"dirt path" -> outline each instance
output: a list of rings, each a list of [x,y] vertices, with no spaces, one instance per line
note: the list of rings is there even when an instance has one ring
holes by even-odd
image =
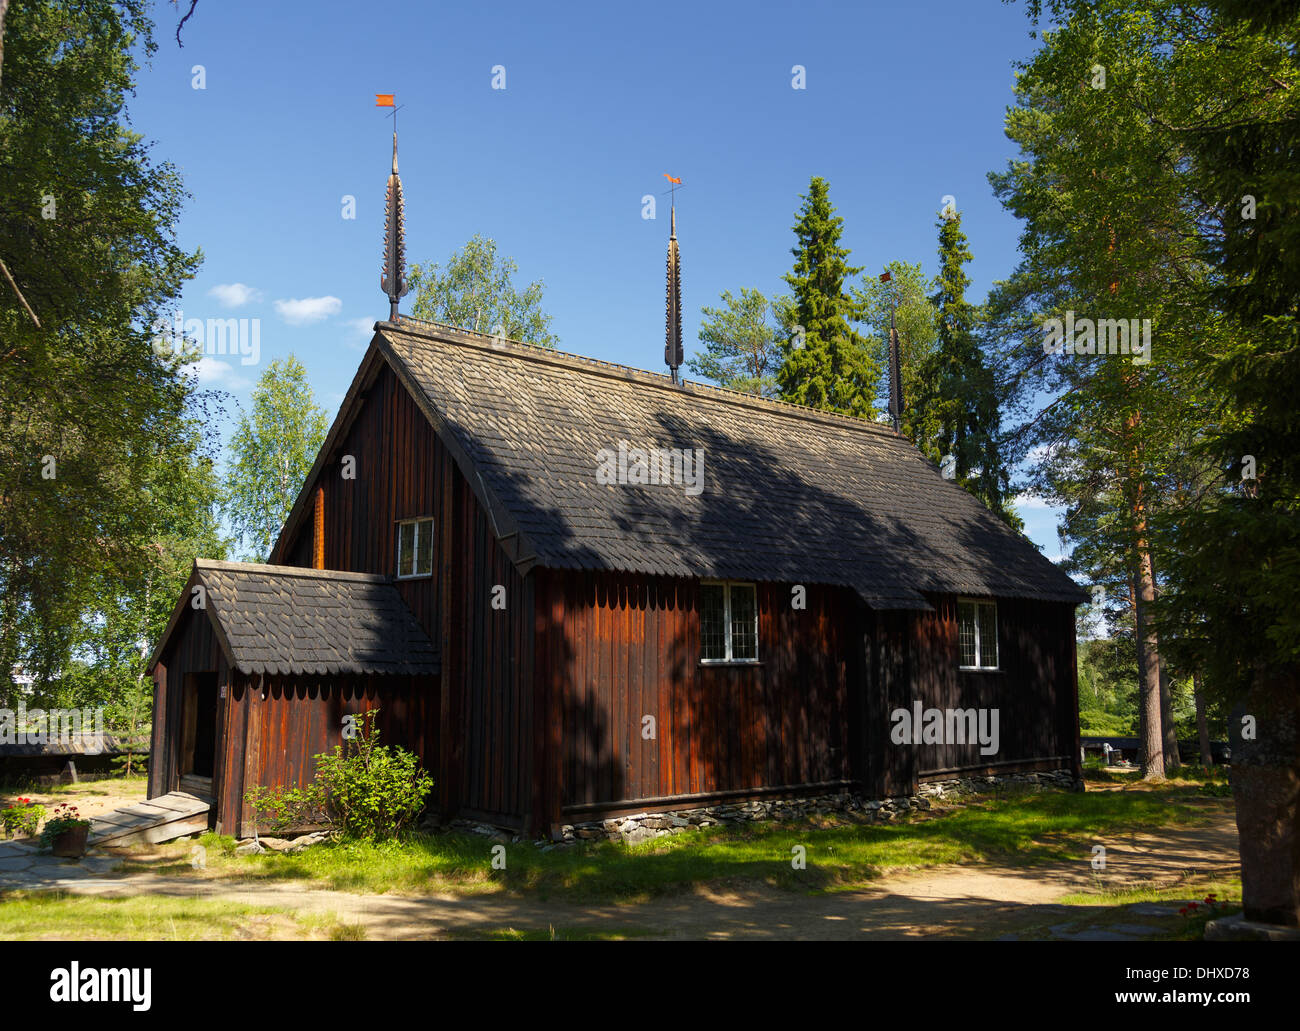
[[[1032,867],[941,867],[882,879],[869,890],[810,896],[765,889],[730,892],[707,890],[640,903],[584,905],[495,894],[477,897],[369,895],[295,887],[279,882],[232,886],[229,882],[147,874],[95,876],[87,871],[68,878],[69,866],[27,871],[26,889],[55,888],[80,893],[115,896],[150,894],[217,899],[335,917],[342,923],[362,925],[369,939],[434,939],[512,928],[516,930],[557,928],[631,932],[644,937],[690,939],[906,939],[934,935],[988,939],[1078,918],[1080,908],[1056,904],[1070,893],[1127,887],[1177,885],[1187,873],[1231,875],[1238,869],[1236,826],[1231,814],[1216,814],[1209,823],[1105,840],[1106,868],[1095,875],[1088,861]]]

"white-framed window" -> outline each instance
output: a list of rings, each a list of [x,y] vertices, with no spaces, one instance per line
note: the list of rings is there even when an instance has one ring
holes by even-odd
[[[701,584],[700,613],[701,662],[757,662],[758,616],[755,584],[707,581]]]
[[[959,668],[966,669],[995,670],[999,668],[996,602],[986,600],[958,599]]]
[[[397,572],[398,580],[432,575],[433,522],[430,518],[402,521],[398,523]]]

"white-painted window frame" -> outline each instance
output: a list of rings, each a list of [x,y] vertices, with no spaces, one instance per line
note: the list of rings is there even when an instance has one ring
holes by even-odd
[[[980,672],[1000,672],[999,624],[996,600],[987,598],[957,597],[958,651],[959,669],[963,671]],[[962,608],[965,604],[975,606],[974,621],[974,630],[976,665],[966,665],[961,663],[961,649],[960,640],[962,621]],[[994,657],[993,665],[983,664],[986,649],[982,640],[979,606],[989,606],[993,613],[993,638],[992,642]]]
[[[434,557],[433,541],[434,533],[434,519],[430,515],[397,521],[396,546],[396,580],[408,580],[431,577],[433,573]],[[407,525],[414,525],[415,529],[412,538],[412,573],[403,575],[401,571],[403,554],[402,543],[402,528]],[[428,570],[418,572],[418,557],[420,552],[421,534],[422,529],[426,524],[430,541]]]
[[[717,586],[723,588],[723,604],[724,634],[726,658],[700,658],[701,665],[755,665],[759,663],[759,609],[756,583],[743,581],[710,579],[701,581],[701,586]],[[753,657],[735,658],[732,640],[732,604],[731,600],[733,587],[748,588],[753,595],[755,653]]]

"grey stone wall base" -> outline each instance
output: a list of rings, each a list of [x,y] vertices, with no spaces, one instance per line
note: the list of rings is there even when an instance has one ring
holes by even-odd
[[[1204,935],[1205,940],[1218,941],[1300,941],[1300,928],[1273,924],[1266,924],[1246,920],[1241,913],[1213,920],[1206,925]]]
[[[637,844],[658,838],[716,825],[732,825],[762,820],[791,820],[816,815],[860,813],[875,821],[886,822],[909,810],[929,810],[933,800],[987,793],[1000,787],[1022,786],[1031,790],[1048,788],[1082,791],[1082,785],[1068,769],[1047,772],[933,780],[920,784],[916,795],[872,800],[847,792],[790,798],[729,803],[665,812],[645,813],[564,825],[561,829],[561,842],[572,843],[583,840],[606,840]]]
[[[918,794],[927,797],[945,797],[957,795],[986,793],[1000,787],[1017,786],[1032,788],[1050,787],[1075,792],[1083,792],[1085,783],[1069,770],[1061,769],[1056,771],[1020,773],[969,777],[952,777],[928,780],[919,785]]]

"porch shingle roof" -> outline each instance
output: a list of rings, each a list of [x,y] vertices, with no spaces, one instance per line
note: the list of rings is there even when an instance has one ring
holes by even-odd
[[[439,651],[408,608],[390,577],[284,566],[196,560],[194,573],[205,590],[205,603],[233,666],[245,673],[292,674],[430,674],[440,672]]]

